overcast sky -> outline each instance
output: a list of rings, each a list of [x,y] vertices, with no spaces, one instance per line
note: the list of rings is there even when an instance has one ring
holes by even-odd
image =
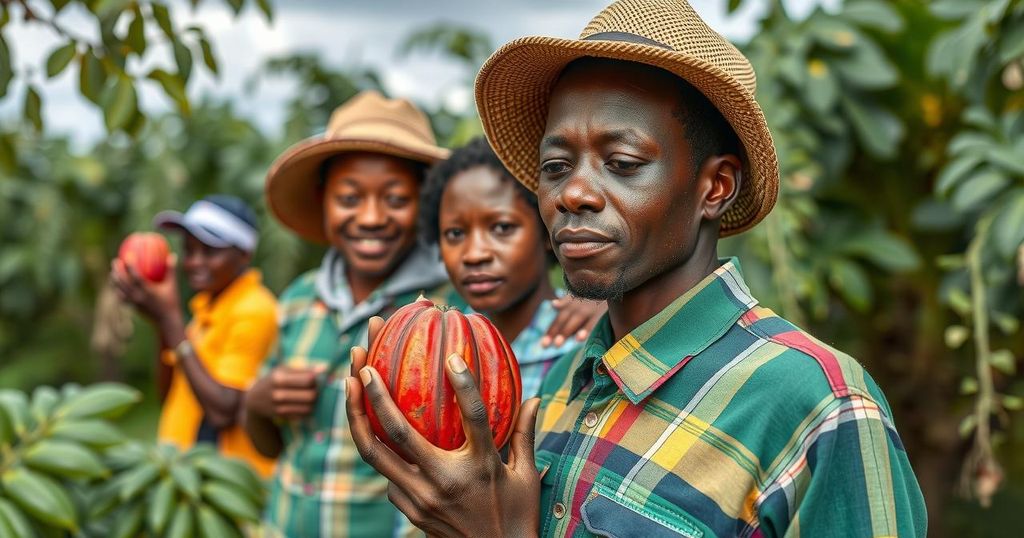
[[[442,102],[457,109],[471,105],[464,67],[424,53],[400,59],[395,52],[403,38],[419,27],[445,21],[472,26],[490,35],[496,46],[522,35],[547,35],[573,38],[610,0],[272,0],[276,16],[271,24],[252,5],[236,18],[222,0],[205,0],[198,11],[193,11],[184,0],[172,0],[176,25],[202,24],[213,43],[221,68],[219,81],[207,76],[204,66],[188,85],[190,97],[211,94],[235,101],[238,110],[270,133],[277,132],[289,97],[301,89],[283,80],[265,80],[252,92],[245,91],[245,82],[269,58],[296,52],[316,52],[330,65],[373,65],[383,74],[385,87],[393,95],[406,96],[423,103],[436,104]],[[67,134],[81,145],[103,134],[102,115],[77,95],[77,69],[70,69],[56,78],[45,82],[38,72],[32,77],[45,94],[44,118],[51,132]],[[735,41],[744,41],[750,36],[767,1],[748,0],[738,13],[726,15],[726,0],[691,0],[692,5],[712,27]],[[41,66],[58,41],[51,31],[12,21],[7,36],[18,68]],[[20,114],[25,87],[18,83],[0,103],[0,121],[10,122]],[[156,112],[170,108],[165,96],[149,82],[140,87],[141,107]],[[792,15],[804,15],[817,4],[835,5],[838,0],[787,0]],[[85,18],[74,12],[75,4],[60,19],[86,32]],[[153,50],[151,62],[171,68],[170,54],[165,50]],[[160,30],[148,28],[148,35]]]

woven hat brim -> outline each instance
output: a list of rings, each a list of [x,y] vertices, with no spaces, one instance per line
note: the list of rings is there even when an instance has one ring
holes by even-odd
[[[319,186],[321,165],[328,159],[339,154],[354,152],[371,152],[403,158],[430,165],[447,158],[450,152],[446,149],[410,140],[398,144],[380,140],[362,139],[328,139],[316,137],[297,143],[287,150],[272,164],[267,176],[265,191],[268,206],[280,222],[303,238],[316,243],[327,243],[328,239],[324,233],[322,200]]]
[[[637,62],[661,68],[682,78],[702,92],[720,111],[733,128],[744,147],[749,166],[736,201],[722,218],[720,236],[728,236],[748,230],[768,215],[777,200],[779,176],[776,150],[762,111],[750,93],[740,82],[715,65],[684,53],[649,45],[615,41],[591,41],[544,37],[525,37],[510,42],[497,51],[487,60],[477,76],[475,90],[477,107],[487,139],[510,172],[529,189],[536,191],[539,159],[539,143],[543,135],[551,90],[564,67],[573,60],[589,56]]]

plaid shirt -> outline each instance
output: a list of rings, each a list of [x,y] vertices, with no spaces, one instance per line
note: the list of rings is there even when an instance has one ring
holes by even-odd
[[[856,361],[822,344],[766,309],[758,307],[743,281],[735,261],[726,261],[719,269],[659,313],[615,343],[605,316],[581,351],[558,362],[544,381],[538,426],[537,465],[542,475],[541,507],[543,536],[788,536],[925,536],[926,516],[922,494],[892,420],[891,411],[879,388]]]
[[[522,385],[522,396],[524,400],[537,396],[543,378],[559,358],[575,351],[581,345],[574,337],[570,337],[560,347],[542,347],[540,341],[557,316],[558,312],[554,307],[551,302],[546,300],[539,305],[529,325],[523,329],[510,345],[517,359],[519,365]]]
[[[308,419],[281,427],[285,446],[271,484],[271,491],[263,525],[266,535],[311,538],[319,536],[387,537],[417,532],[387,499],[387,479],[361,460],[351,437],[345,409],[344,384],[350,368],[350,348],[355,345],[366,345],[368,318],[351,325],[343,332],[338,331],[342,324],[339,313],[329,309],[319,297],[315,287],[315,269],[299,277],[280,297],[281,322],[278,352],[267,361],[265,371],[280,365],[302,367],[326,363],[330,369],[324,377],[314,411]],[[421,290],[435,302],[462,306],[462,302],[449,284],[445,283],[431,290]],[[421,289],[397,295],[378,315],[386,317],[399,307],[415,300]]]

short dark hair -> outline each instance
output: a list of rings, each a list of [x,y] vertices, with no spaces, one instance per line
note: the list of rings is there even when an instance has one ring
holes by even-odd
[[[678,107],[672,114],[683,124],[684,136],[691,149],[691,157],[694,174],[698,171],[701,165],[710,157],[719,155],[732,154],[740,158],[746,168],[746,157],[739,139],[734,130],[722,114],[701,91],[677,75],[661,68],[631,61],[594,57],[583,57],[572,61],[564,68],[559,79],[572,70],[589,67],[598,67],[611,70],[615,69],[616,65],[629,64],[634,68],[638,66],[659,72],[672,78],[678,83],[679,94]]]
[[[419,213],[419,228],[421,239],[427,245],[438,244],[440,237],[440,204],[445,188],[454,176],[467,170],[478,167],[485,167],[497,173],[502,180],[512,182],[515,186],[517,194],[534,209],[542,230],[546,229],[540,217],[537,196],[513,177],[503,164],[483,137],[476,137],[464,146],[454,150],[449,158],[434,165],[428,172],[421,194],[421,201]]]

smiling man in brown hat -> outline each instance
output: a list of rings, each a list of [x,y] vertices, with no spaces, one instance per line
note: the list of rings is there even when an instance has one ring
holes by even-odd
[[[415,225],[418,216],[419,186],[427,166],[448,156],[448,151],[437,146],[427,117],[406,100],[386,98],[372,90],[355,96],[334,112],[324,135],[296,144],[275,161],[268,174],[266,190],[268,204],[277,219],[305,239],[330,246],[319,268],[298,277],[281,296],[279,350],[268,359],[264,376],[248,391],[246,426],[257,447],[268,456],[279,457],[264,526],[273,536],[394,536],[403,520],[386,498],[386,480],[361,461],[352,442],[341,405],[351,346],[366,341],[367,320],[372,316],[385,316],[423,293],[442,304],[457,301],[435,251],[418,246]]]
[[[744,283],[737,260],[717,258],[717,238],[751,229],[771,211],[779,185],[774,143],[754,96],[755,76],[745,56],[706,25],[684,0],[619,0],[599,14],[577,40],[531,37],[509,42],[486,62],[477,79],[477,103],[489,140],[510,171],[538,195],[540,209],[569,286],[577,295],[607,300],[609,310],[579,354],[563,358],[546,377],[540,397],[522,408],[506,464],[492,445],[486,413],[467,367],[456,355],[448,358],[448,375],[457,393],[469,441],[457,451],[445,452],[430,445],[404,421],[361,349],[352,354],[359,379],[349,379],[348,414],[353,436],[364,458],[390,479],[389,496],[412,521],[433,536],[473,536],[925,536],[925,504],[882,392],[856,361],[814,339],[756,302]],[[361,397],[364,391],[404,459],[371,434]]]

